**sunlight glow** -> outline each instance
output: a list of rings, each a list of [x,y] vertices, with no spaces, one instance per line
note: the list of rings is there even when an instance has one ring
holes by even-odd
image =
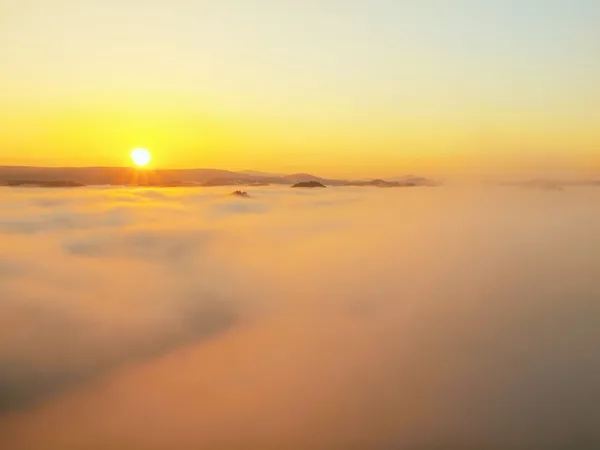
[[[151,156],[150,152],[146,149],[142,148],[137,148],[131,151],[131,157],[135,165],[142,167],[148,165],[151,160]]]

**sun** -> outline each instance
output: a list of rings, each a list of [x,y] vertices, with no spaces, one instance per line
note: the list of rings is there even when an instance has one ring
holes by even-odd
[[[131,157],[135,165],[142,167],[147,166],[151,160],[151,156],[150,152],[146,149],[142,148],[134,148],[131,153]]]

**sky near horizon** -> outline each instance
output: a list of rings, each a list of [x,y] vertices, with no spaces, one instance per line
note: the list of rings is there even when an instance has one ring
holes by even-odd
[[[314,1],[92,0],[0,0],[0,164],[63,165],[127,165],[129,149],[144,146],[153,152],[155,167],[209,167],[279,171],[311,171],[332,175],[383,175],[419,171],[429,173],[510,172],[565,172],[590,173],[600,170],[600,30],[600,2],[589,0],[419,1]]]

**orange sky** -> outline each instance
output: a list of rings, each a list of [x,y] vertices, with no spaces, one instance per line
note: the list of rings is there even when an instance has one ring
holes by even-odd
[[[597,50],[589,43],[598,38],[594,18],[600,19],[600,12],[593,2],[579,0],[572,5],[545,2],[543,18],[530,1],[522,5],[471,6],[459,2],[451,9],[439,2],[437,7],[399,6],[380,0],[368,4],[307,1],[304,7],[279,5],[264,0],[252,6],[231,0],[214,5],[181,1],[140,1],[6,0],[0,9],[0,59],[5,62],[0,78],[0,123],[0,164],[63,165],[126,165],[132,147],[147,147],[153,154],[155,167],[211,167],[276,171],[310,171],[333,175],[387,175],[418,171],[428,173],[471,173],[509,171],[562,172],[592,172],[599,169],[600,126]]]

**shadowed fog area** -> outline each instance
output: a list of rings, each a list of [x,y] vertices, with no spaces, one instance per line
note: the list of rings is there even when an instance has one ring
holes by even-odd
[[[78,190],[0,189],[0,447],[12,450],[176,450],[433,449],[600,449],[600,216],[600,189],[583,187],[554,191],[507,187],[382,189],[345,187],[316,190],[264,187],[249,190],[250,198],[232,197],[227,188],[183,189],[82,188]]]

